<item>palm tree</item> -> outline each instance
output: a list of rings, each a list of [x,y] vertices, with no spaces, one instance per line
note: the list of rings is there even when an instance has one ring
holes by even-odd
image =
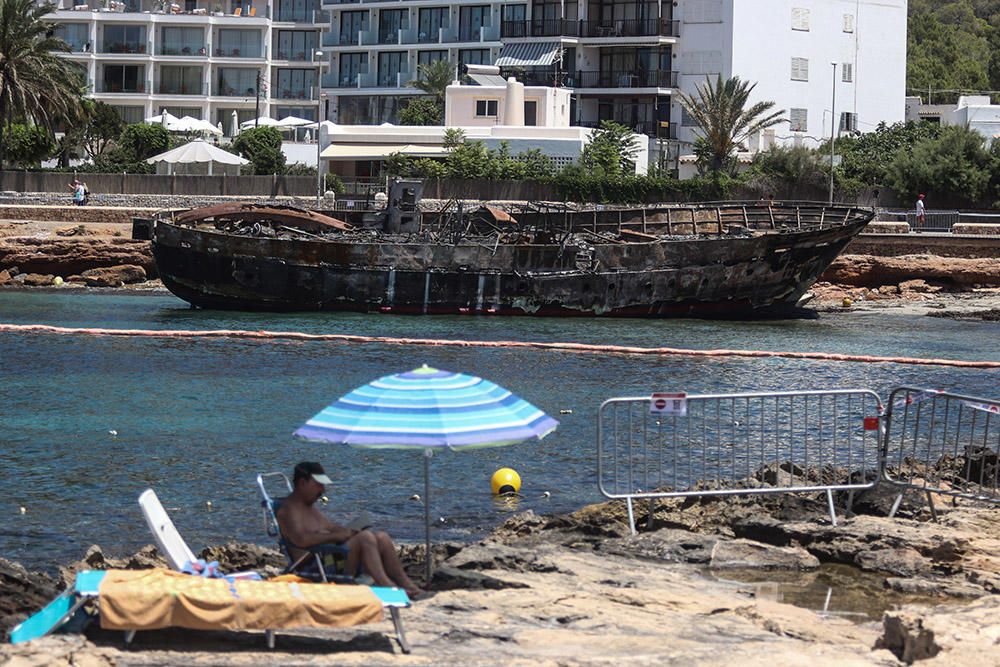
[[[409,82],[409,86],[417,88],[433,96],[435,102],[443,109],[445,101],[445,89],[455,80],[455,72],[454,65],[446,60],[437,60],[432,62],[419,65],[417,71],[418,77],[414,80]]]
[[[696,152],[699,156],[699,165],[711,172],[735,173],[736,164],[734,158],[738,145],[749,136],[784,121],[784,110],[773,110],[776,104],[772,101],[761,101],[746,107],[749,97],[756,85],[735,77],[725,80],[719,75],[714,85],[707,77],[705,83],[697,86],[697,93],[693,95],[681,93],[680,101],[685,110],[694,118],[700,130]]]
[[[36,5],[34,0],[0,0],[0,122],[8,127],[14,122],[32,122],[51,131],[56,124],[62,121],[73,123],[80,118],[83,81],[80,70],[71,62],[59,56],[59,52],[69,52],[70,48],[63,40],[55,37],[53,25],[43,18],[56,8],[51,4]]]

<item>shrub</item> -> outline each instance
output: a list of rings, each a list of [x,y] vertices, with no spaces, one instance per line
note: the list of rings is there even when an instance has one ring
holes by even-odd
[[[245,158],[251,161],[254,175],[284,174],[286,170],[286,159],[281,150],[282,138],[280,132],[272,127],[257,127],[242,131],[232,144],[232,148]]]

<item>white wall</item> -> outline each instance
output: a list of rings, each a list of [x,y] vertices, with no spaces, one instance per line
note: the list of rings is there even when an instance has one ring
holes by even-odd
[[[504,111],[507,87],[503,86],[491,86],[457,85],[453,84],[446,89],[445,125],[449,127],[486,127],[505,124]],[[571,93],[568,89],[539,86],[524,86],[524,100],[536,102],[536,126],[553,127],[566,127],[570,125],[570,103]],[[476,104],[477,100],[495,100],[497,104],[497,117],[476,117]]]
[[[836,125],[841,112],[858,113],[859,131],[872,131],[879,122],[896,122],[904,119],[906,59],[906,0],[689,0],[679,6],[678,17],[683,21],[677,49],[681,89],[690,94],[706,75],[689,73],[700,54],[715,53],[722,59],[718,68],[724,78],[734,75],[757,84],[750,101],[773,100],[778,109],[804,108],[808,111],[806,132],[792,133],[786,123],[774,128],[778,143],[792,143],[796,134],[805,145],[815,145],[830,137],[833,62],[838,63],[836,81]],[[717,3],[717,22],[689,24],[684,15],[699,7],[698,3]],[[793,56],[808,59],[808,81],[794,81],[791,77],[791,63]],[[792,29],[793,9],[808,10],[808,31]],[[842,82],[844,62],[853,66],[853,83]],[[681,127],[681,140],[691,141],[695,137],[693,129]],[[844,31],[844,15],[853,16],[853,32]],[[680,107],[674,107],[674,118],[680,120]]]

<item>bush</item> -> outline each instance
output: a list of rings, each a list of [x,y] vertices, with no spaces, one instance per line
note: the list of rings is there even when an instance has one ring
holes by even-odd
[[[4,145],[4,154],[7,160],[22,168],[37,167],[41,161],[49,157],[56,150],[56,144],[49,132],[40,126],[34,125],[15,124],[8,127],[4,132],[2,138]]]
[[[345,192],[345,188],[343,180],[338,174],[332,173],[326,173],[324,179],[324,191],[333,191],[337,196],[341,195]]]
[[[409,126],[439,126],[443,124],[444,118],[444,109],[431,97],[418,97],[410,100],[406,107],[399,112],[399,124]]]
[[[232,144],[232,148],[242,156],[251,161],[254,175],[284,174],[286,170],[286,159],[281,150],[282,138],[280,132],[272,127],[257,127],[242,131]]]

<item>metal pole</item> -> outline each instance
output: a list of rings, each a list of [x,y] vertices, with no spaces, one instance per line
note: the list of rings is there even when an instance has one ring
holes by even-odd
[[[432,449],[425,449],[424,456],[425,490],[424,498],[425,518],[425,586],[429,586],[432,574],[432,559],[430,547],[430,532],[431,528],[429,506],[430,495],[429,472],[429,463],[432,453]]]
[[[316,84],[317,102],[318,102],[316,136],[317,152],[316,207],[318,208],[321,204],[323,192],[323,178],[321,166],[321,150],[320,135],[322,119],[323,103],[323,95],[321,91],[322,61],[323,52],[319,50],[314,50],[314,59],[317,63],[317,68],[316,72],[317,76]]]
[[[259,120],[260,112],[259,114],[260,98],[260,91],[261,75],[259,69],[256,73],[256,82],[255,91],[256,95],[255,112],[255,116],[254,127],[257,128],[259,124]]]
[[[836,83],[837,63],[833,61],[832,66],[833,70],[832,85],[831,124],[830,159],[829,198],[829,203],[832,207],[834,200],[834,151],[836,119],[835,109],[836,95]]]

